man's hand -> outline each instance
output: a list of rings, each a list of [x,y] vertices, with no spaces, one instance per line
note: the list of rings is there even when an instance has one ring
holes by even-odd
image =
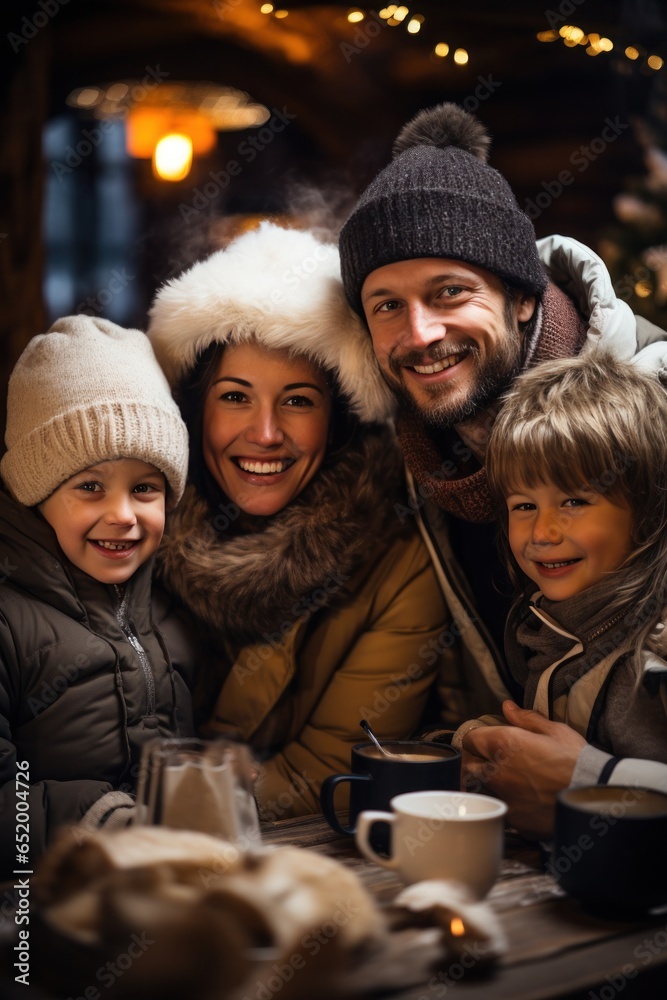
[[[508,822],[526,836],[535,839],[544,839],[552,836],[556,793],[569,784],[579,753],[586,744],[584,738],[565,724],[550,721],[534,711],[522,709],[513,702],[507,700],[503,705],[503,713],[509,725],[477,728],[467,733],[463,740],[462,771],[462,786],[469,791],[479,791],[497,796],[508,803]]]

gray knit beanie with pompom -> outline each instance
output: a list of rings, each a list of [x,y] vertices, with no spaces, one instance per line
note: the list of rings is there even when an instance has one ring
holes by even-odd
[[[374,270],[388,264],[416,258],[434,257],[465,261],[489,271],[530,294],[542,294],[548,281],[538,255],[533,224],[520,208],[505,178],[486,163],[491,139],[483,126],[473,116],[451,102],[421,112],[401,130],[394,146],[392,162],[370,183],[343,227],[340,238],[341,271],[348,300],[357,313],[363,316],[360,294],[365,279]]]

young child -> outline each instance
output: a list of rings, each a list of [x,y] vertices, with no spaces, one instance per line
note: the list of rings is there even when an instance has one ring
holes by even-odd
[[[657,378],[611,356],[599,354],[545,363],[522,376],[508,396],[492,432],[487,455],[487,472],[491,489],[504,509],[504,528],[516,580],[528,585],[510,613],[506,630],[506,658],[511,675],[523,691],[523,704],[549,719],[567,724],[584,738],[570,783],[642,784],[667,790],[667,633],[664,628],[667,578],[667,394]]]
[[[46,335],[35,336],[19,359],[9,383],[6,445],[0,468],[6,492],[0,498],[0,870],[16,868],[17,830],[31,862],[42,852],[58,826],[83,820],[88,827],[126,825],[129,817],[141,743],[157,735],[192,735],[188,669],[170,658],[151,604],[151,565],[164,529],[165,511],[181,498],[187,473],[187,433],[147,338],[139,331],[122,329],[107,321],[79,315],[59,320]],[[29,822],[18,823],[29,799]]]

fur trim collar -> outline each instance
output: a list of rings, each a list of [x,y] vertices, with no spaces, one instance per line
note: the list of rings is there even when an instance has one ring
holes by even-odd
[[[158,573],[165,585],[214,633],[237,642],[252,642],[273,631],[285,632],[294,622],[321,607],[322,590],[334,597],[357,570],[367,562],[378,545],[384,546],[402,531],[392,504],[400,497],[403,478],[401,457],[392,433],[386,429],[363,430],[334,463],[326,465],[296,501],[270,519],[253,519],[261,524],[260,530],[235,534],[224,533],[233,505],[223,504],[216,513],[191,485],[172,517],[158,555]]]
[[[214,342],[235,344],[252,340],[269,349],[287,349],[303,354],[334,375],[353,412],[366,422],[383,422],[394,412],[393,398],[381,378],[368,331],[346,302],[340,276],[339,254],[334,245],[321,243],[309,232],[283,229],[266,221],[259,228],[245,234],[163,286],[158,292],[151,309],[148,333],[157,357],[172,385],[192,369],[199,354]]]

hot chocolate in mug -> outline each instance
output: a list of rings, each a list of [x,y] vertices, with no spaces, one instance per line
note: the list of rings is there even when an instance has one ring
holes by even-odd
[[[645,788],[629,786],[597,785],[570,787],[560,792],[557,797],[552,858],[546,869],[555,877],[566,892],[580,900],[584,907],[609,917],[631,919],[667,905],[667,865],[663,862],[667,838],[667,794]]]
[[[321,791],[321,805],[324,815],[335,831],[353,836],[358,814],[364,809],[388,809],[391,798],[404,792],[435,789],[458,789],[460,784],[460,753],[447,745],[416,740],[382,741],[390,756],[385,756],[370,742],[359,743],[351,749],[351,773],[329,776],[323,783]],[[346,783],[350,784],[349,815],[349,826],[342,824],[337,816],[334,798],[337,787]]]

